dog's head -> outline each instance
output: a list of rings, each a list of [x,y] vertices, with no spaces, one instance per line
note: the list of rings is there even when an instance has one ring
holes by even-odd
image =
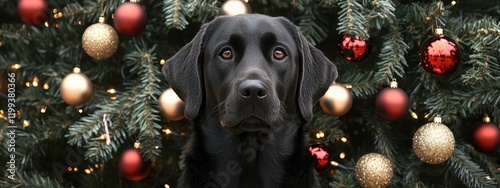
[[[312,108],[314,104],[326,91],[337,75],[336,67],[317,49],[308,43],[297,27],[285,18],[278,18],[255,14],[230,17],[219,17],[208,23],[203,25],[194,39],[168,60],[163,68],[163,73],[173,89],[186,104],[185,115],[186,119],[193,119],[203,114],[218,118],[222,126],[237,134],[245,131],[259,131],[266,132],[274,130],[280,125],[285,115],[297,115],[308,121],[312,116]]]

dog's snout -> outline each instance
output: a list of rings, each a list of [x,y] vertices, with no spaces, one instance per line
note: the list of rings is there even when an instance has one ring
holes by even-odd
[[[242,82],[239,87],[239,93],[241,97],[246,98],[252,98],[261,99],[266,97],[268,92],[263,82],[259,80],[246,80]]]

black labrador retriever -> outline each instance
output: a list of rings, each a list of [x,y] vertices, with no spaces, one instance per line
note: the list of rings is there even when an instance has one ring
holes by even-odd
[[[306,123],[312,116],[313,105],[325,92],[337,76],[336,67],[317,49],[308,43],[297,27],[284,18],[253,14],[230,17],[219,17],[208,23],[203,25],[197,35],[175,55],[167,61],[162,71],[171,87],[185,103],[185,117],[195,124],[190,142],[185,147],[185,168],[179,182],[179,187],[228,187],[232,188],[249,187],[320,187],[307,148]]]

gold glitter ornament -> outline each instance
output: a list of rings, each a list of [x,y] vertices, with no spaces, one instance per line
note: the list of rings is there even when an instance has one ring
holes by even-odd
[[[97,60],[107,59],[113,55],[116,51],[118,47],[119,41],[118,35],[112,26],[104,23],[105,19],[104,17],[99,17],[99,23],[94,24],[88,27],[84,32],[82,38],[82,45],[84,50],[88,55]]]
[[[369,153],[362,156],[357,162],[355,168],[355,174],[356,178],[362,187],[369,188],[378,188],[387,187],[391,181],[393,176],[393,172],[392,165],[389,159],[383,155],[378,153]]]
[[[428,123],[419,128],[416,132],[413,138],[413,148],[417,156],[424,162],[430,164],[439,164],[447,160],[452,154],[454,150],[455,141],[454,136],[450,129],[445,125],[441,123],[441,117],[437,116],[434,120],[434,122]]]

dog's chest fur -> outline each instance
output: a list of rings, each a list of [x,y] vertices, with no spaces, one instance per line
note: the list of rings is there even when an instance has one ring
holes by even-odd
[[[304,132],[299,119],[287,119],[280,130],[271,134],[266,134],[254,132],[248,132],[237,135],[229,133],[221,127],[219,122],[213,118],[205,117],[207,118],[200,118],[200,124],[195,126],[195,134],[186,149],[186,169],[180,184],[191,185],[190,187],[318,187],[307,151]],[[206,176],[208,173],[208,177],[195,177],[198,176]]]

